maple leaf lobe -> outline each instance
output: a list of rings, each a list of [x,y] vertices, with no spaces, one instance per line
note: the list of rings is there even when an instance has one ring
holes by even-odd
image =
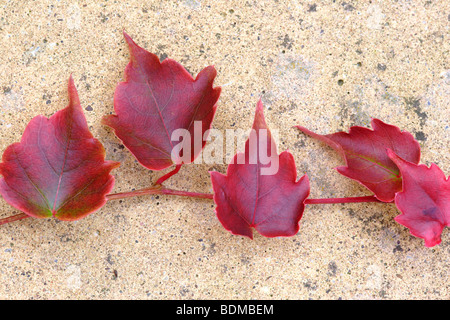
[[[118,162],[105,161],[105,151],[102,145],[90,132],[80,104],[79,97],[71,76],[68,85],[69,99],[69,105],[49,118],[42,116],[37,116],[30,121],[25,130],[20,142],[10,145],[4,152],[0,166],[0,172],[3,177],[0,181],[0,192],[6,201],[11,205],[33,217],[42,218],[54,216],[60,220],[75,220],[80,219],[102,207],[106,202],[105,195],[110,192],[114,184],[114,178],[109,172],[120,165]]]
[[[142,165],[152,170],[162,170],[174,164],[190,163],[197,157],[206,142],[202,138],[205,133],[211,126],[217,106],[216,104],[221,92],[221,87],[213,87],[213,82],[217,73],[213,66],[207,67],[200,71],[195,79],[178,63],[171,59],[165,59],[162,63],[157,56],[140,47],[124,32],[125,39],[128,44],[130,53],[130,61],[125,70],[125,81],[118,84],[114,96],[114,107],[116,114],[106,116],[102,119],[102,123],[113,128],[116,135],[130,151]],[[172,135],[176,129],[185,129],[190,133],[191,141],[182,141],[183,148],[191,150],[191,156],[188,160],[180,154],[172,157],[174,146]],[[200,121],[202,125],[201,148],[194,148],[194,121]]]

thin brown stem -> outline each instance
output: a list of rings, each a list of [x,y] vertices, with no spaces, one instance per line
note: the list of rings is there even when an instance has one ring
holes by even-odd
[[[24,213],[20,213],[20,214],[15,215],[0,219],[0,225],[6,224],[12,222],[24,219],[30,217],[30,216]]]
[[[384,203],[376,198],[375,196],[363,196],[359,197],[355,197],[337,198],[333,198],[311,199],[307,199],[305,200],[305,204],[326,204],[347,203],[352,203],[373,202],[379,202]]]
[[[157,194],[160,195],[172,195],[189,197],[203,199],[213,199],[213,194],[191,192],[166,188],[161,185],[155,185],[151,187],[133,191],[106,195],[106,200],[115,200],[138,196]],[[373,196],[362,196],[360,197],[332,198],[312,199],[306,199],[304,203],[307,204],[326,204],[349,203],[377,202],[384,203]],[[1,225],[31,217],[24,213],[20,213],[12,216],[0,219],[0,225]]]
[[[192,192],[177,190],[166,188],[160,185],[155,185],[155,186],[143,189],[127,192],[106,195],[107,200],[113,200],[127,198],[137,196],[156,194],[167,195],[173,195],[190,197],[194,198],[209,199],[213,199],[213,194],[200,193]]]
[[[162,185],[163,182],[167,180],[171,177],[179,172],[181,168],[182,164],[179,164],[174,168],[175,169],[171,171],[159,178],[155,184],[156,185]]]

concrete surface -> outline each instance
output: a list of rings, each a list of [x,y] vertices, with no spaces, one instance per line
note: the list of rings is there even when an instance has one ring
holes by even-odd
[[[250,128],[256,103],[260,95],[265,103],[267,123],[280,132],[279,151],[288,149],[294,154],[299,175],[306,173],[310,176],[312,197],[339,197],[371,194],[356,183],[332,170],[343,161],[330,149],[290,128],[298,123],[323,134],[347,129],[352,125],[368,125],[372,116],[413,133],[422,145],[422,163],[437,163],[446,173],[450,173],[449,132],[450,66],[449,55],[450,2],[446,1],[211,1],[191,0],[169,1],[0,1],[0,150],[19,140],[27,123],[37,114],[49,116],[67,105],[67,79],[72,72],[91,131],[105,146],[108,159],[123,162],[115,171],[117,192],[146,187],[165,172],[151,172],[140,166],[112,133],[100,123],[101,116],[113,112],[113,94],[129,58],[122,34],[123,28],[141,46],[163,58],[169,57],[181,62],[194,77],[205,66],[214,64],[218,72],[215,83],[223,87],[213,128]],[[442,244],[430,249],[392,219],[399,213],[392,204],[369,204],[307,205],[298,235],[288,238],[267,239],[256,234],[253,241],[229,234],[217,221],[212,201],[160,196],[150,196],[110,202],[98,212],[78,222],[27,219],[0,227],[0,299],[398,299],[450,299],[450,233],[448,228],[443,231]],[[190,191],[212,192],[208,170],[226,171],[226,164],[184,166],[179,174],[167,182],[167,186]],[[16,210],[0,199],[0,217],[18,214]]]

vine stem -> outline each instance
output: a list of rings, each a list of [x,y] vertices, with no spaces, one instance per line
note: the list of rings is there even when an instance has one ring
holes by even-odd
[[[6,224],[12,222],[24,219],[29,217],[31,217],[24,213],[20,213],[20,214],[15,215],[0,219],[0,225]]]
[[[127,192],[110,194],[106,195],[106,201],[128,198],[138,196],[158,194],[165,195],[173,195],[204,199],[213,199],[213,194],[191,192],[166,188],[159,184],[155,184],[154,186],[138,190]],[[383,203],[374,196],[362,196],[360,197],[332,198],[312,199],[306,199],[304,203],[307,204],[327,204],[350,203],[378,202]],[[24,213],[20,213],[12,216],[0,219],[0,225],[1,225],[31,217]]]
[[[167,195],[173,195],[190,197],[194,198],[209,199],[213,199],[213,194],[205,193],[199,193],[176,190],[166,188],[160,185],[156,185],[152,187],[129,192],[120,193],[114,194],[110,194],[106,196],[107,200],[112,200],[125,198],[144,195],[158,194]],[[359,197],[333,198],[306,199],[304,204],[327,204],[350,203],[378,202],[384,203],[376,198],[375,196],[363,196]]]
[[[155,185],[151,187],[133,191],[121,193],[109,194],[106,197],[107,200],[114,200],[138,196],[155,194],[170,195],[184,196],[188,197],[206,199],[213,199],[213,194],[201,193],[192,192],[177,190],[166,188],[159,184],[155,184]]]
[[[353,203],[374,202],[379,202],[383,203],[385,202],[381,201],[374,196],[362,196],[361,197],[357,197],[335,198],[327,198],[311,199],[307,199],[305,200],[305,204],[328,204],[347,203]]]

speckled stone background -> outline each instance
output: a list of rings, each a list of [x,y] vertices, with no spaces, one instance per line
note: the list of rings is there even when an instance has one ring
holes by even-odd
[[[108,159],[123,162],[115,171],[116,181],[114,192],[146,187],[164,172],[150,172],[139,165],[110,130],[100,124],[101,116],[113,112],[113,94],[129,58],[121,30],[126,30],[138,44],[164,58],[179,60],[194,77],[206,65],[214,64],[218,72],[215,84],[223,87],[213,127],[220,130],[250,127],[256,102],[261,96],[266,107],[267,123],[280,133],[279,150],[289,149],[294,155],[299,175],[307,173],[311,181],[311,197],[345,197],[371,194],[356,183],[332,170],[343,162],[332,150],[292,129],[293,125],[301,124],[320,133],[348,130],[351,125],[369,125],[372,116],[413,133],[422,146],[422,163],[437,163],[448,175],[450,171],[449,134],[450,65],[449,56],[450,3],[446,1],[359,1],[353,0],[339,1],[211,1],[191,0],[169,1],[0,1],[0,150],[19,140],[27,123],[38,114],[49,116],[67,105],[67,81],[72,72],[91,131],[105,146]],[[217,222],[212,201],[160,196],[149,196],[110,202],[99,211],[78,222],[27,219],[0,227],[0,299],[390,299],[450,299],[450,231],[444,228],[442,245],[426,249],[421,241],[392,219],[399,213],[392,204],[307,205],[297,236],[287,238],[267,239],[256,234],[253,241],[229,233]],[[179,174],[167,182],[168,186],[189,191],[212,192],[208,170],[226,171],[226,164],[184,166]],[[18,214],[16,210],[0,199],[0,217]]]

